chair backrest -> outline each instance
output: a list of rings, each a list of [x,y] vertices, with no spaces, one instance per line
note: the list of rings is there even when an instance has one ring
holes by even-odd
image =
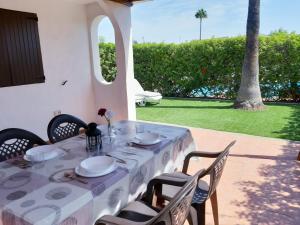
[[[195,190],[197,186],[198,181],[198,177],[202,175],[199,174],[206,172],[204,170],[200,171],[189,180],[181,189],[170,202],[158,215],[146,223],[148,225],[183,225],[185,222],[189,213],[191,205]]]
[[[22,129],[14,128],[11,128],[0,131],[0,162],[17,156],[25,154],[27,150],[28,150],[36,145],[46,145],[47,143],[39,137],[33,133]]]
[[[83,129],[87,129],[87,124],[79,119],[71,115],[66,114],[62,114],[55,117],[49,122],[47,131],[48,135],[48,137],[51,143],[55,143],[77,135],[80,133],[80,129],[85,128]]]
[[[232,141],[217,158],[207,170],[207,174],[210,175],[210,183],[208,193],[208,197],[210,197],[215,191],[222,175],[231,147],[236,143],[236,141]]]

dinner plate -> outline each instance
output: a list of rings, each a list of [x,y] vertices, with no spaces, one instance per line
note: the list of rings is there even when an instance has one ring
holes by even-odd
[[[45,145],[43,146],[39,146],[29,149],[24,156],[24,159],[28,161],[40,162],[49,160],[55,158],[64,153],[62,150],[54,146],[50,145]]]
[[[75,173],[80,176],[85,177],[86,177],[90,178],[103,176],[113,172],[117,167],[115,163],[114,166],[110,167],[110,169],[100,173],[101,172],[97,173],[90,173],[84,170],[79,166],[78,165],[75,169]]]
[[[132,142],[135,144],[142,145],[153,145],[158,143],[162,141],[159,139],[160,135],[156,133],[141,133],[136,135]]]
[[[110,170],[114,165],[115,163],[115,159],[111,157],[105,156],[97,156],[93,157],[83,160],[80,164],[81,169],[86,172],[91,174],[96,173],[94,174],[105,173],[106,170]]]

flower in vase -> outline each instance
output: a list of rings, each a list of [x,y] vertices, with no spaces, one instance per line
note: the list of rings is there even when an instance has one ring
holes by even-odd
[[[98,115],[102,116],[101,117],[105,116],[105,114],[107,111],[108,110],[104,108],[100,108],[98,111]]]
[[[113,111],[105,109],[106,108],[100,108],[98,111],[98,115],[100,115],[100,116],[105,118],[108,123],[110,123],[111,120],[115,114]]]
[[[116,114],[113,111],[105,109],[106,108],[100,108],[98,111],[98,115],[100,115],[100,116],[105,118],[108,124],[107,123],[108,133],[109,138],[110,136],[110,141],[112,136],[113,138],[113,133],[112,129],[113,130],[111,125],[111,121],[113,117]]]

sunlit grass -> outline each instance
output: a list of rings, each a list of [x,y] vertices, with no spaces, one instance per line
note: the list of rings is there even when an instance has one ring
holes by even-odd
[[[158,105],[137,108],[137,116],[139,120],[151,121],[175,124],[193,127],[205,128],[217,130],[241,133],[276,138],[283,138],[293,140],[300,140],[300,104],[267,104],[267,110],[258,112],[237,110],[236,110],[231,107],[233,103],[229,101],[211,101],[201,100],[179,99],[165,99]]]

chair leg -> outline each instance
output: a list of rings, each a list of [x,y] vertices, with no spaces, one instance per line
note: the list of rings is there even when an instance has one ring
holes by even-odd
[[[201,204],[193,204],[193,206],[196,210],[197,214],[197,219],[198,225],[205,225],[205,202]]]
[[[219,225],[219,221],[218,208],[217,195],[217,191],[215,191],[210,197],[212,209],[213,214],[214,222],[215,225]]]
[[[164,202],[165,202],[163,198],[161,197],[162,195],[162,185],[158,185],[155,187],[155,191],[153,200],[152,204],[157,207],[159,208],[163,208],[164,206]]]
[[[197,225],[197,213],[195,208],[193,207],[190,208],[189,216],[188,214],[187,220],[189,224],[190,225]]]

